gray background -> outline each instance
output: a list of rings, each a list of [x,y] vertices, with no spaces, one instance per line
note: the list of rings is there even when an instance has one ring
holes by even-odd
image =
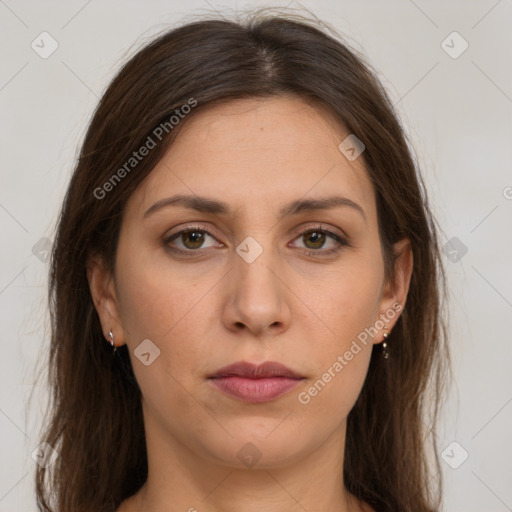
[[[511,368],[512,259],[511,88],[512,45],[510,39],[512,0],[452,1],[401,0],[389,1],[349,1],[323,0],[301,4],[339,30],[354,47],[365,53],[389,91],[412,139],[424,175],[434,212],[441,226],[450,287],[451,336],[454,364],[453,384],[438,433],[446,489],[445,512],[500,512],[512,509]],[[0,299],[3,327],[0,363],[0,512],[36,511],[33,486],[35,463],[30,454],[38,445],[37,433],[47,397],[44,386],[33,386],[47,345],[46,274],[45,252],[54,236],[54,223],[87,122],[105,86],[126,57],[160,31],[208,12],[262,6],[264,2],[151,1],[87,1],[48,2],[0,0],[0,51],[1,159],[0,220],[2,232],[2,264],[0,268]],[[33,40],[40,53],[51,49],[51,39],[39,35],[46,30],[58,44],[57,50],[45,59],[31,47]],[[470,46],[460,55],[465,40]],[[271,5],[297,7],[297,3]]]

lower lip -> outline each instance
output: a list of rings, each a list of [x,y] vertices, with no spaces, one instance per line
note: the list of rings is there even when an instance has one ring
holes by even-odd
[[[229,376],[231,377],[212,378],[210,380],[215,387],[225,393],[246,402],[258,403],[270,401],[279,397],[285,394],[294,388],[300,383],[302,379],[294,379],[283,377],[274,377],[255,379],[245,378],[237,376]]]

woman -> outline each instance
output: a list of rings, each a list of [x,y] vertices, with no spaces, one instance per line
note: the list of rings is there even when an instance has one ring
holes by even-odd
[[[309,19],[257,14],[245,21],[207,20],[194,22],[166,32],[132,56],[110,84],[93,115],[62,209],[52,256],[50,291],[52,342],[49,362],[53,401],[42,440],[59,453],[54,463],[37,470],[38,509],[51,512],[257,511],[435,511],[440,505],[440,477],[433,431],[447,356],[441,302],[445,285],[434,223],[420,175],[388,96],[364,59]]]

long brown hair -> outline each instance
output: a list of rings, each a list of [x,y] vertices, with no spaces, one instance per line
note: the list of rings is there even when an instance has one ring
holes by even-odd
[[[131,57],[110,83],[92,117],[61,209],[51,258],[49,290],[51,333],[47,372],[52,397],[41,438],[60,453],[53,465],[36,469],[36,493],[40,512],[101,512],[115,508],[141,487],[147,477],[147,458],[140,392],[125,344],[113,358],[91,298],[86,272],[88,257],[99,254],[111,272],[114,268],[117,243],[124,207],[130,195],[155,166],[186,121],[204,107],[235,99],[290,94],[327,106],[338,121],[365,144],[364,164],[375,188],[379,228],[387,278],[393,278],[394,260],[392,245],[402,238],[409,238],[415,261],[406,305],[388,340],[393,356],[384,361],[379,351],[373,351],[368,375],[359,398],[348,418],[344,476],[346,489],[379,511],[431,512],[439,509],[440,497],[439,464],[433,431],[448,361],[443,301],[447,289],[433,218],[415,157],[388,95],[365,59],[317,19],[294,15],[275,15],[260,11],[242,20],[206,19],[190,22],[161,34]],[[167,121],[167,126],[145,158],[128,168],[125,162]],[[172,128],[168,121],[175,111],[196,102],[192,112]]]

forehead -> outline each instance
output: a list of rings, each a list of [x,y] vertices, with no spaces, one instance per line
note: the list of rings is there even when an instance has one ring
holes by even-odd
[[[271,211],[277,213],[280,205],[302,197],[315,198],[341,194],[360,204],[369,218],[375,216],[374,191],[364,166],[363,156],[350,162],[339,149],[339,145],[349,134],[345,127],[336,121],[327,108],[306,103],[303,99],[292,96],[278,97],[234,100],[199,111],[186,120],[178,136],[164,156],[133,194],[126,209],[132,213],[144,211],[156,201],[177,193],[183,193],[218,198],[233,205],[234,210],[243,215],[247,208],[260,209],[267,214]]]

